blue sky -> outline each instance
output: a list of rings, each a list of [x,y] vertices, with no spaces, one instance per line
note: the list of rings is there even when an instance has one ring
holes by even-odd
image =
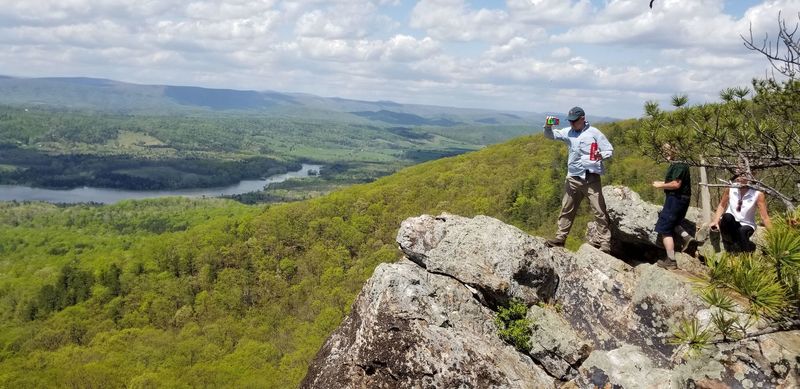
[[[793,24],[799,21],[800,0],[748,1],[700,0],[656,0],[652,11],[647,0],[423,0],[417,1],[395,0],[161,0],[134,2],[127,0],[0,0],[0,74],[27,77],[54,76],[81,76],[109,78],[129,82],[297,92],[357,99],[529,111],[563,111],[580,104],[591,114],[624,118],[641,116],[644,102],[652,99],[666,104],[674,93],[687,93],[694,104],[717,100],[721,88],[749,85],[752,78],[764,75],[769,65],[760,55],[745,50],[739,34],[747,34],[751,24],[758,37],[776,33],[778,10]]]

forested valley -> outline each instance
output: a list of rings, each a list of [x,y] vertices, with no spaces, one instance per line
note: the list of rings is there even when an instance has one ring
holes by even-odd
[[[335,188],[370,181],[416,163],[466,152],[525,133],[527,129],[520,125],[480,124],[415,125],[407,127],[362,119],[353,114],[326,118],[286,116],[243,112],[195,112],[152,115],[64,109],[36,106],[29,108],[0,106],[0,184],[22,185],[47,188],[72,188],[84,186],[138,190],[153,190],[216,187],[234,184],[245,179],[257,179],[298,169],[301,163],[321,164],[325,166],[315,180],[315,193],[326,193]],[[240,197],[245,201],[273,201],[309,197],[300,183],[292,181],[284,184],[282,194],[253,193]]]

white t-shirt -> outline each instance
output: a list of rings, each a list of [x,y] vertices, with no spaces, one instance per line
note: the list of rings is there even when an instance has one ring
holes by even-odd
[[[740,222],[741,224],[749,226],[755,230],[756,229],[755,216],[756,205],[758,197],[761,192],[750,188],[749,187],[742,197],[740,194],[740,188],[729,188],[729,198],[728,207],[726,212],[732,214],[736,221]],[[739,201],[741,201],[741,207],[739,207]]]

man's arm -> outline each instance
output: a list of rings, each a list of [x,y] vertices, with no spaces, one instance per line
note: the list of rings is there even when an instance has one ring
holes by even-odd
[[[559,130],[553,130],[553,126],[549,124],[545,124],[543,127],[544,131],[543,132],[545,137],[549,139],[556,140],[562,140],[562,142],[565,138],[563,131]],[[551,118],[549,115],[546,119],[546,123],[547,123],[547,119]]]
[[[553,128],[551,125],[546,125],[542,128],[544,128],[544,131],[543,132],[545,137],[552,140],[553,139],[555,139]]]
[[[612,157],[613,153],[613,147],[603,133],[597,130],[596,139],[598,143],[598,151],[602,158],[603,159],[607,159]]]
[[[563,140],[564,136],[560,130],[553,130],[552,126],[544,126],[544,130],[543,132],[545,137],[552,140]]]

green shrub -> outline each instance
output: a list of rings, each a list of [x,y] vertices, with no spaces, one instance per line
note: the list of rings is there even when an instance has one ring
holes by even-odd
[[[674,337],[669,340],[671,344],[687,346],[689,355],[692,356],[699,354],[702,350],[708,346],[710,338],[714,335],[707,329],[702,328],[696,318],[680,321],[678,328],[674,332]]]
[[[700,290],[700,296],[705,302],[711,306],[715,306],[722,310],[727,311],[732,311],[734,307],[734,303],[731,297],[726,294],[721,289],[717,288],[712,285],[711,285]]]
[[[690,355],[700,353],[714,335],[722,336],[722,341],[735,341],[748,336],[748,329],[762,318],[766,318],[771,326],[779,328],[800,316],[800,210],[776,219],[767,234],[763,253],[734,254],[726,253],[706,255],[706,263],[709,267],[708,278],[698,290],[700,297],[708,304],[719,309],[712,313],[710,326],[701,329],[696,319],[683,321],[675,331],[671,343],[687,346]],[[744,315],[739,314],[734,302],[727,292],[735,292],[748,300],[749,304]]]
[[[500,307],[495,318],[495,323],[497,327],[500,338],[514,346],[517,350],[527,353],[531,350],[530,340],[532,333],[531,327],[532,323],[526,318],[528,311],[528,307],[524,302],[514,299],[509,302],[508,307]]]
[[[714,287],[722,287],[738,292],[750,302],[749,311],[755,315],[765,315],[769,317],[777,317],[786,309],[789,304],[786,287],[780,282],[775,267],[769,257],[755,253],[738,255],[722,254],[710,257],[707,262],[709,269],[709,283]],[[718,296],[708,296],[703,296],[710,305],[717,305],[711,302]]]
[[[767,236],[766,243],[764,250],[767,257],[775,267],[778,277],[781,282],[788,290],[792,296],[794,305],[800,305],[800,222],[800,211],[796,211],[793,215],[776,220],[772,229]]]

